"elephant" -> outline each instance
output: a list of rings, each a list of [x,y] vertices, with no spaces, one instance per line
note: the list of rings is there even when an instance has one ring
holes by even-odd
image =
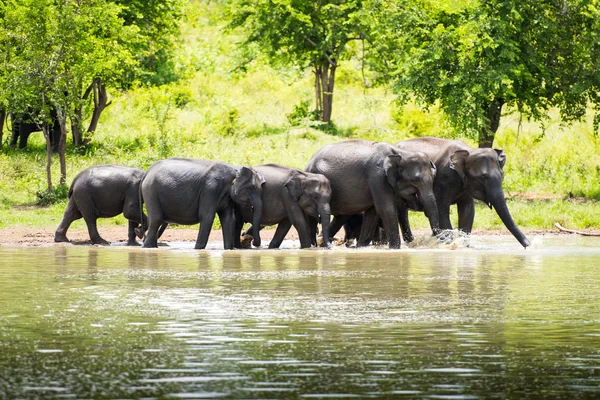
[[[329,179],[332,191],[330,206],[334,219],[331,224],[330,235],[334,235],[352,215],[364,212],[365,219],[357,246],[367,245],[374,233],[380,216],[387,232],[390,248],[401,248],[398,224],[398,207],[406,202],[413,207],[422,208],[430,220],[432,230],[439,231],[438,211],[433,191],[433,181],[435,174],[435,167],[423,153],[400,150],[389,144],[358,139],[354,139],[324,146],[318,151],[309,162],[306,168],[309,172],[322,174]]]
[[[471,233],[474,219],[474,199],[480,200],[490,207],[495,209],[504,224],[525,249],[531,245],[529,241],[516,225],[508,209],[502,188],[503,170],[506,160],[504,151],[497,149],[485,148],[473,149],[461,141],[430,137],[424,137],[406,140],[396,143],[397,148],[408,151],[419,151],[425,153],[435,164],[438,172],[434,181],[434,191],[438,207],[440,225],[441,229],[452,229],[449,214],[450,204],[457,204],[458,214],[458,228],[465,233]],[[405,229],[410,232],[408,224]]]
[[[260,227],[278,224],[277,230],[269,244],[269,248],[279,248],[292,224],[298,232],[301,248],[309,248],[311,243],[308,218],[321,219],[323,237],[327,239],[324,245],[329,246],[330,205],[331,189],[328,179],[320,174],[315,174],[276,164],[267,164],[252,167],[265,178],[263,189],[263,211]],[[238,207],[238,215],[236,215],[236,248],[241,246],[239,238],[243,223],[252,221],[252,210],[248,207]]]
[[[70,187],[68,194],[69,200],[62,220],[55,233],[54,242],[69,242],[66,232],[73,221],[84,217],[87,226],[90,238],[93,244],[110,244],[99,235],[96,224],[98,218],[107,218],[114,217],[122,213],[129,221],[128,245],[140,245],[136,240],[136,232],[138,232],[138,238],[142,237],[136,228],[141,224],[143,230],[147,223],[146,217],[141,211],[139,192],[140,183],[145,174],[142,169],[115,165],[98,165],[84,170],[77,174]]]
[[[344,235],[343,243],[346,243],[346,246],[350,246],[351,240],[359,238],[363,223],[363,214],[356,214],[351,216],[343,225]],[[379,219],[377,228],[374,233],[374,237],[372,237],[370,243],[378,245],[383,245],[388,243],[387,237],[383,227],[381,219]],[[403,237],[405,243],[410,243],[414,238]]]
[[[141,184],[141,199],[145,202],[148,215],[148,233],[142,247],[157,247],[158,230],[167,223],[190,225],[200,223],[195,249],[202,249],[206,247],[215,216],[218,213],[222,226],[224,249],[232,249],[234,244],[235,212],[233,203],[252,208],[255,220],[260,221],[262,213],[262,185],[265,179],[251,168],[246,167],[236,168],[223,162],[178,158],[171,158],[159,161],[150,166]],[[259,223],[257,223],[254,232],[254,244],[260,247]]]
[[[25,113],[19,114],[11,113],[12,130],[12,134],[9,146],[14,147],[18,143],[18,147],[21,149],[26,148],[29,135],[34,132],[41,131],[43,126],[34,121],[34,114],[31,110]],[[52,123],[49,123],[48,130],[50,134],[50,141],[53,152],[57,152],[61,135],[61,131],[56,111],[52,108],[50,115]]]

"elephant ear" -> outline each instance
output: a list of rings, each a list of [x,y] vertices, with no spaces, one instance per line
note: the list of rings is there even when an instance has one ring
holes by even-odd
[[[253,172],[252,169],[245,166],[243,166],[238,170],[236,172],[236,176],[233,187],[234,189],[234,195],[238,195],[242,187],[245,187],[248,182],[250,182],[253,176]]]
[[[256,178],[258,186],[260,186],[264,185],[266,181],[263,175],[256,171],[254,171]]]
[[[437,168],[433,162],[431,161],[430,160],[430,165],[432,173],[433,178],[435,178],[435,177],[437,173]]]
[[[501,149],[494,149],[496,152],[498,156],[498,161],[501,169],[503,169],[504,166],[506,162],[506,156],[505,152]]]
[[[298,201],[301,196],[303,192],[302,182],[303,182],[302,176],[300,174],[292,172],[289,177],[287,181],[284,183],[284,187],[288,190],[294,201]]]
[[[466,180],[465,179],[466,171],[466,161],[470,153],[466,150],[458,150],[450,156],[450,168],[455,170],[459,175],[462,181]]]
[[[383,167],[388,181],[391,186],[395,189],[397,187],[401,172],[401,166],[402,156],[399,154],[393,154],[386,157],[384,161]]]

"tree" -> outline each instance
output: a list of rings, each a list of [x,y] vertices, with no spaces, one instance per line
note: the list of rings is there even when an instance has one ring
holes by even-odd
[[[508,107],[538,121],[544,121],[551,107],[558,107],[564,122],[583,118],[589,103],[599,110],[599,97],[600,77],[597,61],[600,54],[600,17],[597,0],[492,0],[481,2],[466,0],[448,4],[431,0],[410,0],[399,2],[384,0],[368,0],[369,11],[362,15],[372,28],[369,36],[375,68],[385,73],[392,81],[400,101],[405,102],[412,98],[422,105],[429,106],[438,103],[449,119],[454,125],[477,139],[480,147],[491,147],[504,109]],[[600,119],[597,113],[595,120],[596,127]]]
[[[123,8],[120,15],[126,27],[137,27],[138,33],[130,43],[130,49],[137,62],[126,69],[122,83],[123,87],[128,87],[137,82],[147,85],[162,85],[179,79],[173,59],[175,50],[180,37],[180,25],[182,17],[183,0],[113,0]]]
[[[327,123],[331,120],[335,74],[339,61],[348,55],[347,46],[350,41],[361,38],[360,25],[355,17],[362,6],[362,0],[335,0],[323,1],[301,0],[237,0],[232,2],[231,21],[227,28],[244,27],[248,35],[244,45],[256,43],[274,64],[281,63],[306,68],[311,67],[315,77],[315,101],[320,120]]]
[[[52,111],[56,112],[62,132],[58,150],[61,167],[60,184],[66,183],[66,165],[65,150],[67,119],[77,117],[84,85],[99,76],[109,76],[122,73],[120,66],[126,65],[131,56],[122,44],[127,37],[135,33],[135,29],[123,27],[122,21],[119,17],[120,7],[106,0],[69,1],[39,0],[12,0],[2,11],[5,24],[0,35],[8,45],[3,48],[5,64],[5,81],[11,109],[15,113],[35,110],[34,117],[46,137],[47,157],[48,191],[52,191],[51,167],[52,153],[48,128]]]

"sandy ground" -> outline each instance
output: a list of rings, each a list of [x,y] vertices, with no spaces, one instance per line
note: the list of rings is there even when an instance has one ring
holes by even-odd
[[[9,244],[43,244],[54,243],[54,228],[18,227],[0,229],[0,243]],[[183,242],[195,242],[198,234],[198,227],[192,228],[168,228],[161,237],[159,242],[168,242],[172,241]],[[106,240],[110,242],[127,242],[128,226],[99,226],[98,230],[101,236]],[[91,244],[87,230],[83,229],[72,228],[67,231],[67,236],[70,240],[72,244]],[[272,237],[276,229],[265,229],[261,231],[261,239],[268,242]],[[220,229],[212,229],[209,240],[214,241],[222,241],[222,234]],[[286,239],[294,240],[298,238],[297,232],[292,228],[286,237]]]
[[[33,245],[54,243],[54,228],[23,227],[0,228],[0,244],[12,244]],[[168,228],[161,238],[159,242],[195,242],[198,234],[198,228],[177,228]],[[99,226],[99,232],[103,238],[111,242],[127,242],[127,226]],[[66,233],[72,244],[90,244],[88,233],[86,229],[72,228]],[[557,229],[551,230],[527,230],[523,232],[529,237],[544,234],[560,234],[569,235],[570,233],[561,232]],[[476,230],[472,234],[477,235],[511,235],[507,230]],[[264,244],[268,243],[276,229],[265,229],[260,232]],[[210,241],[222,241],[221,230],[211,230]],[[285,238],[289,240],[297,240],[298,236],[293,227]],[[585,229],[580,231],[590,234],[600,235],[600,230]],[[428,230],[414,230],[415,236],[428,234]],[[342,230],[337,236],[343,238]]]

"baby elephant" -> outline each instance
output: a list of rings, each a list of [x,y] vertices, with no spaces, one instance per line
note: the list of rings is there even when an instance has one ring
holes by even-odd
[[[55,242],[68,242],[66,235],[67,230],[72,222],[83,217],[86,223],[92,244],[110,244],[98,234],[96,223],[97,219],[114,217],[122,213],[129,221],[128,245],[138,245],[135,229],[142,223],[142,230],[137,231],[142,234],[147,224],[146,216],[142,212],[140,205],[140,196],[139,189],[140,183],[145,174],[142,169],[113,165],[98,165],[82,171],[74,178],[68,194],[69,200],[62,220],[55,233]]]
[[[292,225],[297,229],[302,249],[311,247],[311,234],[309,220],[321,221],[324,241],[325,246],[329,246],[329,230],[331,187],[328,180],[325,176],[275,164],[264,164],[253,168],[264,177],[265,181],[262,192],[263,210],[260,220],[260,227],[278,225],[275,233],[268,247],[278,249]],[[241,247],[239,236],[244,222],[254,222],[251,207],[237,206],[236,224],[235,247]]]

